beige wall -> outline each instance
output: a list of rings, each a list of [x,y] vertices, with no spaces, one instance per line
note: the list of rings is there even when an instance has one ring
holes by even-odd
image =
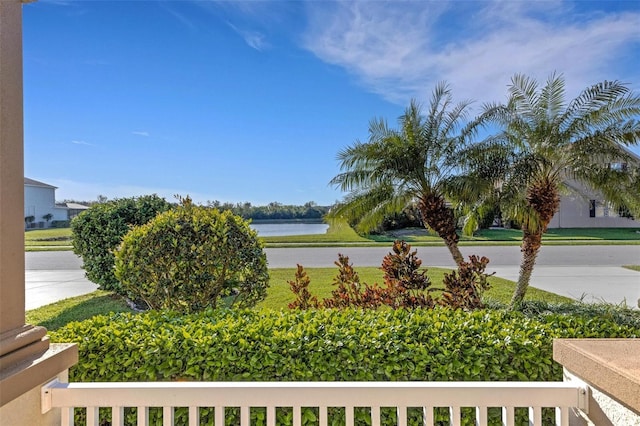
[[[561,199],[560,209],[552,219],[548,228],[604,228],[608,227],[629,228],[640,228],[640,221],[622,217],[590,217],[590,200],[602,200],[602,196],[593,192],[577,182],[573,181],[568,184],[574,189],[569,193],[562,196]]]
[[[552,219],[548,228],[603,228],[612,227],[623,228],[640,228],[640,221],[621,217],[590,217],[589,213],[590,211],[589,199],[597,199],[596,197],[592,198],[588,198],[577,195],[570,195],[561,197],[561,202],[560,209]]]

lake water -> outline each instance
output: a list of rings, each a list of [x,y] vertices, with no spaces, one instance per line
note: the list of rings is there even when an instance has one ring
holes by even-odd
[[[304,223],[296,222],[294,223],[259,223],[250,225],[253,229],[257,231],[259,236],[263,237],[272,236],[306,235],[317,234],[325,234],[329,226],[328,224],[320,223]]]

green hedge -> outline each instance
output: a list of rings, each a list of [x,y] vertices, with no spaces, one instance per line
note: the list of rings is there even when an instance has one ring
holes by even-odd
[[[52,341],[79,343],[80,361],[70,372],[72,381],[154,381],[177,380],[222,381],[304,381],[309,380],[336,381],[401,381],[406,380],[449,381],[562,380],[561,367],[552,361],[552,339],[558,337],[637,337],[640,333],[637,327],[617,324],[609,319],[589,318],[552,314],[540,319],[530,319],[519,313],[500,311],[483,311],[469,312],[436,309],[407,311],[315,310],[298,312],[288,311],[212,311],[182,316],[165,312],[100,316],[87,321],[71,323],[51,334]]]
[[[640,329],[634,325],[620,325],[610,318],[546,313],[535,319],[514,312],[490,310],[470,312],[437,308],[433,310],[364,311],[360,310],[255,311],[208,311],[183,316],[173,313],[155,311],[142,314],[114,314],[72,323],[52,333],[52,340],[58,342],[78,342],[81,360],[70,371],[70,381],[156,381],[179,380],[212,381],[441,381],[562,381],[562,367],[552,360],[552,338],[591,337],[613,337],[634,338],[640,336]],[[291,409],[278,408],[277,424],[291,425]],[[264,409],[251,409],[251,423],[260,426],[265,424]],[[344,424],[344,410],[333,409],[329,412],[331,425]],[[317,425],[315,409],[307,408],[303,412],[303,425]],[[356,412],[357,425],[370,425],[367,409]],[[238,409],[229,409],[226,426],[239,424]],[[213,418],[213,408],[203,408],[200,413],[202,422],[209,425]],[[449,424],[448,411],[439,409],[435,414],[437,424]],[[410,410],[409,425],[422,425],[420,410]],[[395,412],[383,411],[382,425],[395,425]],[[150,424],[162,425],[161,411],[150,409]],[[177,424],[187,424],[187,409],[180,408],[175,413]],[[500,424],[500,409],[490,409],[490,424]],[[463,425],[475,424],[473,410],[465,410]],[[135,424],[135,408],[125,410],[126,424]],[[526,409],[516,412],[518,424],[526,424]],[[84,424],[84,412],[76,409],[76,424]],[[101,409],[101,420],[110,421],[110,411]],[[553,410],[545,410],[545,418],[553,419]]]

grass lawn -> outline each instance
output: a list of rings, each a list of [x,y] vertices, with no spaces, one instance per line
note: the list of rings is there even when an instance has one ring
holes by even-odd
[[[27,323],[35,325],[41,325],[50,330],[55,330],[72,321],[81,321],[96,315],[105,314],[112,312],[133,312],[122,298],[113,293],[100,290],[86,295],[67,299],[26,312]],[[273,310],[288,309],[287,305],[293,300],[293,295],[289,288],[288,281],[294,279],[295,269],[291,268],[270,269],[270,285],[267,298],[256,307]],[[337,268],[310,268],[306,270],[311,280],[310,291],[320,298],[328,297],[333,289],[332,281],[337,273]],[[490,277],[492,288],[485,293],[486,302],[492,301],[508,304],[513,293],[514,283],[500,278]],[[533,288],[529,288],[526,299],[555,303],[571,302],[571,299]],[[382,283],[382,271],[376,267],[363,267],[356,269],[360,276],[361,282],[371,283]],[[439,268],[430,268],[428,274],[434,283],[434,287],[438,287],[442,280],[443,274],[448,270]]]
[[[132,312],[132,311],[122,297],[110,292],[99,290],[88,294],[67,299],[35,309],[26,312],[26,323],[34,325],[40,325],[45,327],[49,330],[55,330],[72,321],[80,321],[91,318],[96,315],[105,314],[112,312]]]
[[[294,300],[293,294],[290,290],[288,281],[294,280],[296,269],[292,268],[270,269],[270,286],[267,297],[257,307],[273,309],[286,309],[288,304]],[[311,281],[309,291],[320,299],[330,296],[331,292],[334,288],[332,282],[338,271],[337,267],[331,268],[313,268],[305,269]],[[485,299],[505,304],[509,304],[515,286],[514,282],[496,277],[490,277],[489,281],[493,287],[485,293]],[[535,300],[553,303],[571,302],[571,299],[548,292],[529,287],[525,300]],[[383,283],[383,272],[377,267],[354,267],[360,277],[360,281],[368,284]],[[442,287],[442,281],[445,273],[450,270],[441,268],[428,268],[428,275],[431,279],[433,288]]]
[[[600,240],[617,241],[635,241],[640,243],[640,230],[635,228],[561,228],[559,229],[551,229],[546,232],[543,237],[543,242],[562,241],[574,241],[578,240],[591,242]],[[474,239],[480,239],[496,241],[503,240],[513,240],[520,241],[523,231],[510,229],[488,229],[479,231],[477,236],[471,237]]]
[[[640,272],[640,265],[623,265],[624,268]]]
[[[332,223],[326,234],[285,236],[272,236],[263,238],[266,247],[337,246],[342,244],[349,245],[376,246],[392,242],[396,239],[402,239],[416,246],[427,245],[443,245],[442,241],[437,235],[422,228],[413,228],[391,231],[383,235],[370,235],[366,237],[359,236],[347,223]],[[549,230],[543,237],[543,243],[549,245],[604,244],[640,244],[640,230],[635,228],[570,228]],[[25,251],[60,250],[71,250],[71,228],[58,228],[56,229],[46,229],[30,230],[25,232]],[[462,236],[460,242],[461,246],[484,245],[519,245],[522,235],[522,231],[513,229],[490,229],[478,231],[476,235],[470,237]]]
[[[569,244],[584,243],[588,244],[607,243],[623,243],[640,244],[640,230],[635,228],[564,228],[548,230],[543,236],[543,243],[552,244]],[[460,235],[460,245],[467,245],[491,243],[498,244],[502,243],[519,244],[522,237],[522,231],[517,229],[483,229],[470,236]],[[422,228],[408,228],[399,230],[391,231],[383,235],[372,235],[369,239],[379,242],[389,242],[399,238],[411,243],[442,243],[441,239],[434,233]]]
[[[49,247],[49,249],[58,249],[71,250],[71,228],[50,228],[48,229],[43,229],[25,230],[25,247],[26,251],[30,251],[39,250],[43,247]]]
[[[267,246],[277,246],[283,244],[312,244],[335,243],[372,243],[370,239],[358,235],[347,223],[343,222],[335,221],[329,227],[325,234],[307,235],[279,236],[271,236],[262,238]]]

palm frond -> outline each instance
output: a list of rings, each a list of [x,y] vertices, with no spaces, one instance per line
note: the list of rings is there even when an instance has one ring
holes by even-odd
[[[541,89],[540,102],[538,108],[538,120],[551,122],[555,121],[556,117],[560,116],[566,107],[564,98],[565,96],[565,83],[564,78],[553,73],[548,79],[546,85]]]
[[[539,95],[537,92],[537,82],[533,79],[521,74],[517,74],[512,77],[511,82],[508,88],[510,94],[509,107],[518,111],[520,116],[527,120],[534,120],[538,113]]]

